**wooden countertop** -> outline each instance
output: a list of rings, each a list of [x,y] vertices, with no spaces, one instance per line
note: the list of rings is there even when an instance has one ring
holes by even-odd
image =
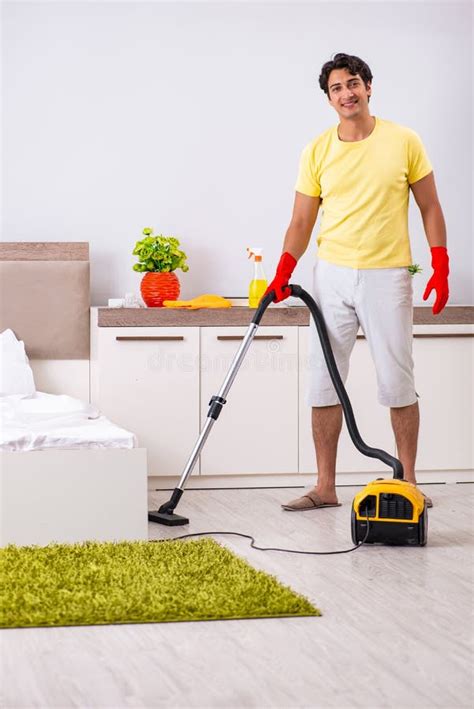
[[[98,327],[168,327],[197,326],[206,327],[229,326],[248,326],[256,310],[241,306],[234,306],[227,309],[219,309],[181,310],[162,308],[118,308],[98,307]],[[415,306],[414,311],[414,325],[468,325],[474,323],[474,306],[447,306],[440,315],[433,316],[431,306]],[[304,306],[283,307],[271,306],[266,310],[260,325],[275,326],[309,326],[310,311]]]

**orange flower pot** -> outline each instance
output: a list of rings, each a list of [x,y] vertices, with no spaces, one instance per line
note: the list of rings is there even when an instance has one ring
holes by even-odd
[[[177,300],[180,293],[180,283],[177,275],[173,272],[161,273],[163,272],[147,272],[143,278],[140,285],[140,289],[142,297],[147,307],[163,307],[163,300]]]

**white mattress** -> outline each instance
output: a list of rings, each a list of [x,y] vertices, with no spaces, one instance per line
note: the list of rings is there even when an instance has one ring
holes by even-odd
[[[0,450],[11,451],[28,451],[48,449],[109,448],[132,448],[137,446],[137,440],[134,434],[112,423],[95,407],[87,403],[69,396],[37,392],[31,396],[9,395],[0,397]]]

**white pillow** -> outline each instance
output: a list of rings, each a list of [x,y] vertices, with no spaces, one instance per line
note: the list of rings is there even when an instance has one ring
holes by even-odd
[[[25,349],[23,341],[19,341],[11,329],[7,329],[0,334],[0,396],[13,395],[29,396],[34,395],[36,391],[33,374]]]

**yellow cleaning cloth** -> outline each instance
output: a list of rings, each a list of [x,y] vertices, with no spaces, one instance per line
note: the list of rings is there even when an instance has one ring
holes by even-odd
[[[198,309],[203,308],[230,308],[231,304],[230,301],[221,296],[212,294],[203,294],[191,300],[186,301],[182,300],[164,300],[163,303],[164,307],[173,308]]]

